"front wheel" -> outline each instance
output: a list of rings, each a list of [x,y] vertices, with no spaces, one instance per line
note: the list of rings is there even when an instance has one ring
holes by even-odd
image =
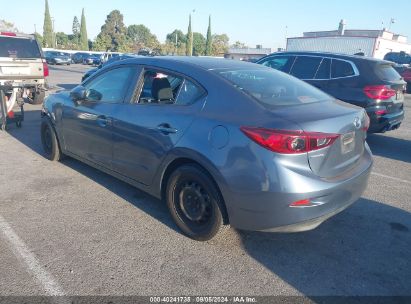
[[[223,218],[221,208],[224,204],[220,193],[212,179],[202,168],[194,165],[185,165],[175,170],[171,175],[169,179],[166,191],[166,195],[167,205],[173,219],[179,228],[189,237],[195,240],[202,241],[207,241],[214,237],[220,229],[223,223]]]
[[[50,121],[47,117],[43,117],[42,119],[41,126],[41,140],[43,148],[46,158],[52,161],[57,161],[61,160],[63,155],[61,152],[58,141],[56,133]]]

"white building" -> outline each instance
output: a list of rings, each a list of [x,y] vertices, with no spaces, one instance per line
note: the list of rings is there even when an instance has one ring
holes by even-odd
[[[407,37],[390,32],[385,29],[381,30],[346,30],[344,20],[341,20],[338,30],[329,31],[309,32],[303,33],[303,37],[287,38],[287,51],[316,51],[349,54],[364,53],[364,55],[376,58],[383,59],[384,55],[390,52],[404,52],[411,55],[411,44],[407,44]]]

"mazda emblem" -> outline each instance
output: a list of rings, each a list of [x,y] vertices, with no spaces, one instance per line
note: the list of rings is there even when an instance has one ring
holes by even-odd
[[[355,118],[353,123],[356,129],[360,129],[361,127],[361,121],[359,117],[357,117]]]

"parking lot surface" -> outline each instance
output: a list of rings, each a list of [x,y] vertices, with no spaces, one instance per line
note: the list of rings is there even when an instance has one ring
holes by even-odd
[[[400,129],[383,134],[369,135],[368,142],[374,154],[375,162],[368,188],[360,200],[347,210],[332,218],[313,231],[294,234],[276,234],[240,231],[228,228],[211,241],[203,243],[192,241],[181,234],[173,222],[164,203],[147,195],[129,185],[73,159],[66,159],[61,162],[50,162],[43,157],[39,133],[40,119],[40,106],[26,106],[26,119],[21,129],[12,126],[8,132],[0,132],[0,295],[231,295],[303,295],[308,297],[338,295],[411,295],[411,95],[405,101],[406,118]],[[51,67],[49,82],[54,86],[70,89],[80,82],[82,73],[88,68],[80,65]]]

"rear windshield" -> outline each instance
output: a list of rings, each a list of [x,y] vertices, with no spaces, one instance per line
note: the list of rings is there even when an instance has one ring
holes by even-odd
[[[258,100],[260,102],[268,106],[294,105],[324,101],[330,99],[329,96],[312,86],[287,74],[272,69],[268,69],[244,70],[214,70],[220,75],[229,81],[234,87]]]
[[[36,40],[33,39],[8,37],[0,37],[0,57],[5,57],[25,59],[36,58],[41,58],[41,54],[38,46]]]
[[[379,64],[375,67],[375,71],[378,76],[381,80],[388,81],[397,81],[401,79],[401,77],[399,73],[394,69],[392,65],[388,64]]]

